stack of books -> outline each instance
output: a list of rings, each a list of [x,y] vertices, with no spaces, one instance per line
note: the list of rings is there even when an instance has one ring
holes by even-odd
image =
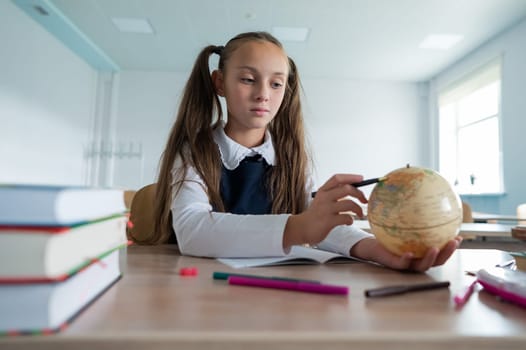
[[[65,328],[70,321],[120,278],[119,250],[127,245],[126,232],[127,217],[122,190],[61,186],[23,185],[0,185],[0,334],[52,333]]]

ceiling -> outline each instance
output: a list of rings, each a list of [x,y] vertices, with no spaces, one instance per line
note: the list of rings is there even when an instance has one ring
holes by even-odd
[[[304,42],[283,42],[288,53],[296,62],[302,75],[317,78],[339,78],[408,81],[426,81],[454,62],[504,30],[526,18],[526,0],[49,0],[93,42],[123,70],[169,71],[188,72],[199,50],[207,44],[225,44],[228,39],[240,32],[255,30],[272,31],[272,27],[309,27],[308,39]],[[146,18],[155,30],[154,35],[119,32],[111,21],[112,17]],[[417,47],[428,34],[461,34],[465,38],[450,50],[425,50]]]

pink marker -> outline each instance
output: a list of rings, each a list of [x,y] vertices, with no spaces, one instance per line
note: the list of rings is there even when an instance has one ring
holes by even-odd
[[[475,281],[471,283],[471,284],[458,294],[454,296],[454,301],[457,307],[461,307],[465,304],[466,304],[470,297],[473,293],[475,288],[478,282],[476,279]]]
[[[330,294],[347,295],[349,291],[349,288],[345,286],[328,285],[319,283],[301,282],[274,279],[251,277],[245,277],[232,275],[227,278],[230,285],[238,285],[256,287],[290,290],[304,292],[324,294]]]

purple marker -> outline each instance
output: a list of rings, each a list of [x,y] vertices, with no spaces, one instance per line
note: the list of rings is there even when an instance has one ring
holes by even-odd
[[[304,282],[298,282],[283,280],[277,280],[265,278],[235,276],[233,275],[228,277],[229,284],[234,285],[238,285],[256,287],[290,290],[304,292],[323,294],[327,294],[348,295],[349,291],[349,288],[345,286],[327,285],[327,284]]]

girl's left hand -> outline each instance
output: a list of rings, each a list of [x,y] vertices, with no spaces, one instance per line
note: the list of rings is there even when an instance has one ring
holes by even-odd
[[[398,270],[406,270],[420,272],[424,272],[432,267],[441,265],[445,263],[459,246],[462,240],[460,235],[451,240],[440,250],[437,248],[430,248],[422,258],[413,258],[413,253],[406,253],[401,256],[398,256],[390,252],[381,245],[381,243],[374,238],[366,238],[356,243],[351,249],[350,255],[362,259],[376,262],[390,268]]]

